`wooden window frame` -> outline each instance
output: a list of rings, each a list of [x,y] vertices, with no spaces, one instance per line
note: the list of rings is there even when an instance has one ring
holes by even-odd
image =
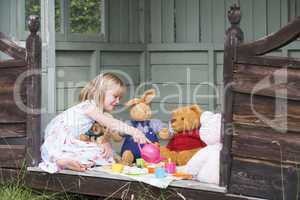
[[[100,0],[101,2],[101,18],[103,18],[101,26],[101,32],[97,34],[71,33],[70,28],[70,23],[69,18],[70,14],[69,3],[70,5],[70,0],[60,0],[61,18],[60,28],[60,32],[56,32],[56,41],[81,42],[79,41],[86,42],[107,42],[108,40],[108,0]],[[29,31],[25,29],[25,1],[27,0],[15,0],[17,4],[17,17],[18,31],[17,29],[19,41],[20,40],[24,41],[29,34]]]

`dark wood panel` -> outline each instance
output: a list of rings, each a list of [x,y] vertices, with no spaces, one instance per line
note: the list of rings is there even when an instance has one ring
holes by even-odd
[[[25,149],[26,151],[25,145],[0,145],[0,153],[1,151],[0,158],[0,167],[15,168],[21,168],[25,157]]]
[[[246,197],[227,194],[217,192],[198,190],[185,188],[173,187],[169,187],[165,190],[161,190],[157,188],[134,181],[129,181],[96,177],[77,175],[63,174],[59,173],[55,174],[51,174],[43,172],[31,172],[26,173],[26,185],[38,189],[43,189],[60,192],[71,192],[96,196],[111,197],[108,199],[118,199],[122,197],[122,195],[126,195],[127,198],[122,199],[131,199],[131,195],[134,195],[135,199],[158,199],[158,196],[163,193],[165,194],[165,198],[174,200],[181,199],[189,199],[222,200],[238,200],[247,199]],[[176,194],[178,193],[181,194],[184,198]],[[142,194],[144,198],[139,198]]]
[[[4,69],[0,68],[0,75],[1,73],[0,79],[0,83],[1,85],[14,84],[18,77],[20,77],[21,74],[24,73],[26,68],[18,68]]]
[[[236,64],[234,68],[234,72],[233,79],[234,80],[233,89],[236,91],[245,93],[258,95],[269,96],[280,98],[286,98],[294,100],[300,100],[300,65],[298,70],[296,69],[288,69],[275,67],[265,66],[260,66],[248,64]]]
[[[21,59],[17,60],[3,60],[5,61],[0,60],[0,68],[11,68],[9,69],[16,67],[26,67],[26,63],[25,60],[20,60]]]
[[[0,99],[0,123],[22,123],[26,121],[26,113],[22,111],[17,107],[15,102],[11,101],[6,101],[2,99]]]
[[[289,57],[273,56],[254,56],[244,55],[238,54],[236,59],[235,62],[236,63],[250,64],[254,65],[278,67],[295,68],[299,68],[300,66],[300,59],[296,58]]]
[[[26,135],[26,127],[25,123],[3,123],[5,124],[0,123],[0,137],[1,139],[6,138],[23,137]]]
[[[231,180],[229,190],[232,193],[269,199],[276,200],[288,199],[289,200],[295,200],[299,199],[298,193],[300,190],[300,186],[298,181],[299,175],[296,170],[300,170],[295,166],[287,166],[275,165],[271,163],[254,160],[250,160],[234,158],[232,165]]]
[[[270,161],[274,161],[278,163],[283,162],[293,164],[291,163],[296,163],[300,164],[300,134],[290,133],[279,133],[269,128],[260,128],[253,126],[235,125],[232,146],[232,154],[240,157],[257,159]]]
[[[253,125],[259,127],[270,127],[278,131],[284,132],[289,131],[296,132],[300,132],[300,103],[297,101],[288,100],[280,99],[276,99],[269,97],[257,96],[253,96],[251,101],[251,96],[247,94],[235,93],[234,97],[233,108],[233,119],[235,123],[246,124]],[[284,111],[286,106],[286,112]]]

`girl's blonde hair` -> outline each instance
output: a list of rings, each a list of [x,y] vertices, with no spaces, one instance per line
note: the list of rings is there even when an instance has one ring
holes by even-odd
[[[102,112],[103,112],[103,107],[105,96],[105,92],[110,89],[116,88],[117,90],[117,95],[121,97],[124,93],[126,89],[126,87],[124,83],[119,77],[112,73],[107,72],[109,73],[104,73],[97,76],[92,80],[87,83],[85,87],[81,90],[80,95],[80,101],[91,100],[93,100],[96,104],[97,108]]]

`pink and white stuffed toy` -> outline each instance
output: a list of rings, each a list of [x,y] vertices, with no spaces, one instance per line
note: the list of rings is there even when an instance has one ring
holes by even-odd
[[[199,150],[189,161],[185,167],[185,172],[191,174],[196,177],[197,181],[214,184],[219,184],[219,178],[220,156],[220,152],[222,148],[221,139],[221,114],[217,113],[217,114],[207,111],[202,113],[200,120],[201,124],[200,131],[201,135],[200,136],[203,141],[207,144],[207,146]]]

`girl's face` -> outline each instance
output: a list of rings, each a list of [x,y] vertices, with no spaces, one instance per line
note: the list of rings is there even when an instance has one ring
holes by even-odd
[[[117,106],[119,104],[120,100],[119,90],[117,89],[109,89],[111,90],[107,90],[105,94],[104,103],[104,110],[108,112],[110,112],[114,110],[115,106]]]

